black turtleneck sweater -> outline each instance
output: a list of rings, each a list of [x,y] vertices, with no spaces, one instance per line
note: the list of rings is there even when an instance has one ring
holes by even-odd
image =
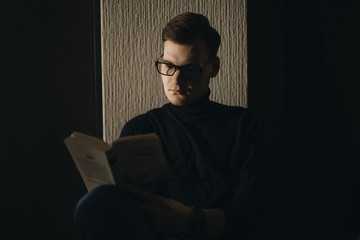
[[[160,108],[154,109],[127,122],[122,130],[120,137],[131,135],[150,133],[157,133],[162,141],[167,167],[167,179],[171,197],[176,200],[188,206],[196,206],[204,209],[213,208],[220,208],[224,210],[227,220],[222,239],[227,239],[231,236],[247,236],[252,232],[256,224],[258,214],[262,204],[261,192],[259,186],[260,174],[259,167],[261,151],[260,139],[253,115],[248,110],[241,107],[230,107],[209,100],[209,93],[192,105],[184,106],[176,106],[169,103]]]

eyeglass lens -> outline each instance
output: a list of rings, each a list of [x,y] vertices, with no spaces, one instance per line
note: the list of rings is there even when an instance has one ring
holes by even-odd
[[[200,76],[201,74],[201,70],[200,68],[192,67],[182,67],[179,69],[170,64],[162,63],[158,63],[158,70],[161,74],[171,76],[174,74],[176,70],[180,70],[182,75],[183,74],[186,77],[192,78],[196,78]]]

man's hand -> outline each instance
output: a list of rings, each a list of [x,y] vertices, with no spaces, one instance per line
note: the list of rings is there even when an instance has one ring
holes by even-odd
[[[145,211],[148,214],[150,222],[155,233],[161,236],[179,236],[183,235],[187,233],[189,224],[193,217],[194,217],[192,209],[175,200],[162,197],[158,195],[148,191],[142,188],[131,184],[126,183],[120,186],[133,194],[142,204],[141,206]]]

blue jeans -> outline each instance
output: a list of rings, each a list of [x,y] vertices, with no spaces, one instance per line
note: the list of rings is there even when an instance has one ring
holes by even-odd
[[[75,212],[75,223],[83,239],[88,240],[99,240],[142,239],[155,240],[159,239],[153,232],[147,219],[137,200],[128,192],[118,187],[110,185],[104,185],[96,188],[86,194],[78,203]]]

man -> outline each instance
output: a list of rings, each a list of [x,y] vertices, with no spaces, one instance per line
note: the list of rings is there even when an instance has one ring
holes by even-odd
[[[256,226],[261,206],[261,193],[259,189],[259,163],[260,143],[254,118],[246,109],[239,107],[231,107],[216,103],[209,100],[210,91],[209,86],[210,79],[216,77],[221,63],[216,54],[221,41],[218,32],[210,26],[207,18],[199,14],[185,13],[177,16],[170,21],[163,30],[162,38],[164,47],[163,52],[155,63],[157,70],[161,76],[165,93],[170,102],[160,108],[154,109],[131,120],[123,127],[120,137],[154,132],[159,135],[163,145],[167,169],[167,185],[171,198],[158,195],[128,183],[120,187],[110,186],[98,187],[84,197],[78,204],[76,215],[81,232],[85,239],[154,239],[170,237],[176,237],[180,239],[207,238],[231,239],[235,237],[248,237],[252,235]]]

